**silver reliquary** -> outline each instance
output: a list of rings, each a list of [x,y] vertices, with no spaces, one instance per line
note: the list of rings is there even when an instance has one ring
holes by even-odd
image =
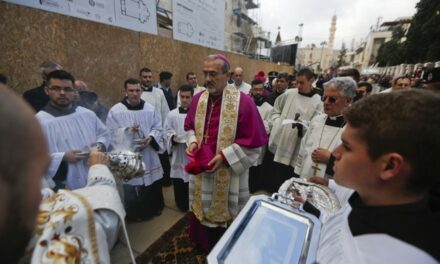
[[[278,196],[283,196],[275,193],[272,197],[261,195],[251,197],[248,202],[211,252],[208,257],[208,263],[238,263],[242,264],[249,263],[255,264],[286,263],[313,263],[315,262],[321,224],[318,218],[314,215],[305,211],[302,206],[295,208],[290,205],[282,201],[289,198],[285,197],[279,200]]]

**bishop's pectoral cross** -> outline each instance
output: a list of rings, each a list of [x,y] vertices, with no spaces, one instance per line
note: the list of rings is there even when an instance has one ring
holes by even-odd
[[[321,170],[318,165],[317,163],[314,163],[312,167],[311,167],[313,171],[313,176],[317,176],[317,171],[320,171]]]
[[[206,131],[205,130],[203,137],[205,145],[206,144],[208,143],[209,136],[209,132],[211,124],[211,120],[213,109],[213,107],[212,107],[210,112],[209,115]]]

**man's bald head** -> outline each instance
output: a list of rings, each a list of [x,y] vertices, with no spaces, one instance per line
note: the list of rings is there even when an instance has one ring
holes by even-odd
[[[232,79],[233,79],[235,84],[239,86],[240,85],[242,84],[243,78],[243,72],[244,72],[242,68],[240,67],[236,67],[238,68],[235,68],[233,72]]]
[[[242,74],[244,70],[240,67],[236,67],[234,70],[234,73],[241,73]]]
[[[90,91],[90,90],[85,82],[81,80],[75,80],[74,86],[76,90],[81,91]]]
[[[45,174],[49,161],[48,150],[43,133],[30,107],[20,98],[3,86],[0,86],[0,126],[0,208],[0,245],[8,245],[7,252],[2,252],[7,248],[2,247],[0,254],[0,263],[16,263],[18,258],[22,255],[32,232],[41,197],[40,192],[41,177]]]

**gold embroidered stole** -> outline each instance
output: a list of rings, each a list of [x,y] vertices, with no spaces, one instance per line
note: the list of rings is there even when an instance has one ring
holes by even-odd
[[[194,200],[191,206],[193,212],[199,221],[206,221],[217,224],[224,224],[232,219],[228,206],[229,186],[230,185],[231,169],[222,164],[217,171],[204,177],[213,177],[212,196],[211,206],[204,215],[202,204],[202,174],[195,175],[194,190]],[[228,85],[223,91],[217,142],[216,154],[232,144],[235,138],[238,116],[238,112],[240,99],[240,92],[232,85]],[[205,89],[199,100],[196,112],[195,125],[195,133],[199,147],[203,143],[205,122],[209,93]]]
[[[44,200],[40,205],[40,210],[37,219],[37,224],[32,242],[36,244],[33,250],[32,263],[67,263],[71,261],[75,263],[100,263],[96,233],[95,220],[92,207],[86,199],[80,194],[66,190],[62,190],[57,193]]]

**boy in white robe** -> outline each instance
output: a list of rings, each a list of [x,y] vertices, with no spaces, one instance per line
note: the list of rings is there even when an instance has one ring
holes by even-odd
[[[295,174],[302,178],[306,178],[311,176],[330,177],[333,173],[331,168],[328,168],[327,164],[332,164],[335,158],[331,156],[331,152],[341,143],[340,138],[345,122],[342,113],[350,104],[356,94],[356,83],[349,77],[338,77],[332,79],[324,84],[324,92],[323,101],[325,114],[318,115],[311,120],[309,128],[305,134],[301,141],[301,146],[295,164]]]
[[[82,107],[73,105],[74,93],[74,77],[69,73],[63,70],[52,71],[48,76],[47,85],[44,90],[48,95],[50,99],[49,103],[40,111],[36,115],[37,119],[39,120],[47,139],[51,158],[51,164],[45,177],[49,181],[50,187],[57,189],[66,187],[69,189],[77,189],[85,186],[87,182],[87,177],[88,167],[85,154],[91,146],[98,145],[103,151],[108,144],[109,134],[107,129],[94,112]]]
[[[157,153],[163,149],[163,144],[161,120],[158,113],[151,105],[140,98],[142,92],[139,81],[135,79],[127,79],[124,84],[126,96],[123,100],[112,107],[109,112],[106,123],[112,134],[112,145],[115,150],[137,150],[141,152],[142,160],[145,164],[143,176],[131,179],[123,185],[124,191],[124,198],[125,208],[127,212],[127,219],[135,221],[142,221],[161,214],[164,204],[161,184],[159,180],[162,178],[163,170]]]
[[[344,114],[347,124],[342,136],[342,144],[335,149],[334,181],[315,177],[311,178],[312,182],[329,184],[340,200],[342,208],[333,215],[322,214],[321,219],[323,223],[317,255],[317,263],[440,263],[440,252],[437,241],[440,234],[438,204],[434,204],[436,199],[430,191],[439,182],[438,173],[440,166],[437,156],[432,153],[440,153],[440,142],[437,137],[440,133],[440,95],[421,90],[409,90],[393,93],[384,93],[368,97],[352,105]],[[414,135],[414,124],[417,124],[418,133]]]
[[[140,81],[143,92],[141,96],[141,99],[150,104],[155,108],[157,112],[161,119],[161,126],[163,127],[166,118],[170,110],[166,97],[163,90],[157,87],[153,87],[153,75],[151,69],[147,68],[143,68],[140,70],[139,77]],[[159,156],[161,164],[163,171],[163,177],[161,181],[164,186],[171,186],[170,173],[170,165],[167,153],[164,153],[165,149],[160,151]]]
[[[186,151],[186,133],[184,130],[184,125],[189,105],[190,105],[194,91],[192,87],[188,85],[184,85],[180,87],[178,94],[179,96],[180,106],[170,112],[165,122],[164,128],[165,132],[164,136],[166,141],[167,151],[171,157],[171,169],[170,174],[173,184],[175,202],[179,209],[185,212],[189,210],[189,174],[183,169],[188,162]]]

